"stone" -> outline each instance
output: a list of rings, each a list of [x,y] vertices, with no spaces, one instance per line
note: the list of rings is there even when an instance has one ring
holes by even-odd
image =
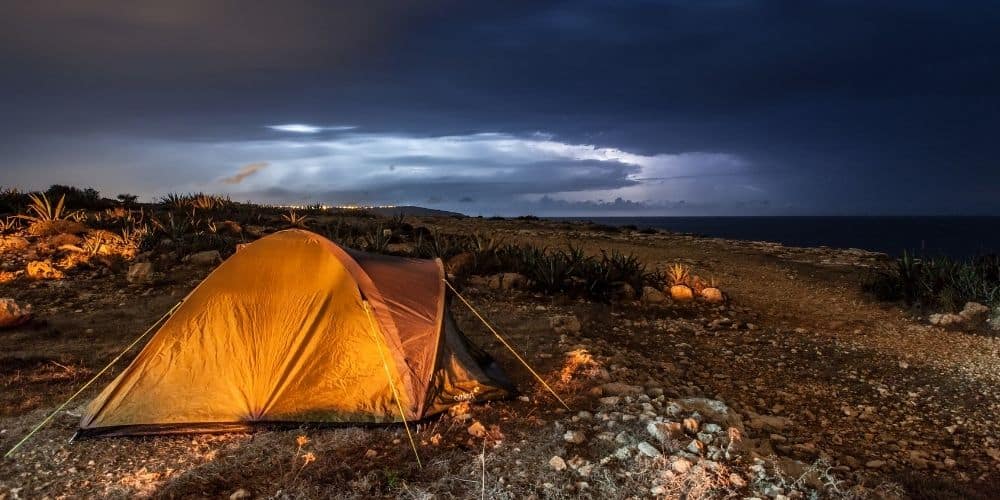
[[[692,418],[685,418],[682,423],[685,431],[689,433],[694,434],[698,432],[700,424],[696,419]]]
[[[470,252],[462,252],[448,259],[445,263],[445,268],[448,274],[456,275],[457,276],[466,274],[474,270],[476,257]],[[496,288],[499,288],[499,281],[498,283]]]
[[[581,444],[586,440],[586,436],[584,432],[576,430],[569,430],[564,433],[563,437],[565,441],[574,444]]]
[[[651,458],[656,458],[661,456],[661,452],[655,447],[646,441],[641,441],[637,446],[639,452],[644,455]]]
[[[212,266],[223,261],[218,250],[211,250],[209,251],[204,251],[191,254],[183,258],[183,261],[199,266]]]
[[[505,290],[525,288],[528,282],[527,278],[525,276],[518,273],[501,273],[489,277],[487,283],[490,288]]]
[[[46,261],[32,261],[27,264],[26,273],[29,278],[36,280],[55,280],[65,278],[65,274],[61,271],[53,266],[52,262]]]
[[[781,432],[791,425],[792,421],[785,417],[765,415],[760,415],[752,412],[748,412],[750,419],[748,424],[752,429],[759,430],[763,430],[775,432]]]
[[[639,395],[644,393],[643,388],[638,386],[615,382],[603,384],[601,387],[603,393],[612,396],[616,396]]]
[[[75,221],[64,219],[55,220],[37,221],[30,224],[27,230],[29,234],[36,236],[51,236],[59,234],[81,234],[87,232],[88,228],[83,224]]]
[[[564,471],[567,467],[565,460],[557,455],[550,458],[548,464],[553,470],[557,471]]]
[[[687,302],[693,300],[694,296],[692,289],[686,285],[681,285],[679,284],[671,286],[669,290],[671,298],[676,301],[683,302]]]
[[[10,328],[22,325],[31,319],[31,305],[26,305],[22,306],[18,304],[11,298],[0,298],[0,329],[5,328]]]
[[[230,500],[240,500],[250,498],[250,493],[246,489],[240,488],[233,492],[229,497]]]
[[[234,236],[240,235],[244,231],[240,224],[234,221],[230,220],[226,220],[217,224],[217,232]]]
[[[866,461],[865,466],[868,468],[877,469],[883,467],[885,464],[885,462],[881,460],[871,460],[867,462]]]
[[[602,405],[611,406],[615,406],[620,402],[620,397],[614,396],[609,396],[607,397],[602,397],[598,400]]]
[[[701,298],[710,303],[717,304],[725,302],[725,297],[723,293],[720,289],[713,287],[708,287],[701,290],[700,294]]]
[[[965,328],[974,329],[984,326],[989,318],[990,310],[988,307],[982,304],[974,302],[968,302],[959,314],[965,321]]]
[[[659,304],[666,301],[666,297],[664,293],[655,287],[645,286],[642,290],[641,299],[643,303],[650,304]]]
[[[613,291],[613,296],[614,300],[619,301],[628,301],[636,299],[636,290],[630,284],[626,283],[620,283]]]
[[[683,474],[689,472],[693,464],[688,460],[682,457],[676,457],[671,466],[675,472]]]
[[[563,315],[561,316],[554,316],[549,318],[550,326],[556,334],[560,335],[565,334],[572,335],[576,335],[580,333],[582,326],[578,318],[574,315]]]
[[[153,280],[153,264],[150,262],[140,262],[130,265],[127,275],[127,281],[131,283],[151,283]]]
[[[483,424],[478,421],[474,421],[467,429],[467,432],[471,435],[478,438],[482,438],[487,435],[487,431]]]
[[[700,440],[695,439],[690,442],[686,448],[686,450],[692,453],[699,455],[703,453],[705,449],[705,445]]]
[[[680,422],[650,422],[647,426],[647,432],[658,441],[662,443],[666,442],[668,439],[677,438],[683,435],[683,428]]]
[[[27,249],[30,245],[29,241],[26,238],[18,236],[0,236],[0,253],[5,252],[14,252]]]
[[[937,326],[948,329],[961,329],[965,322],[965,318],[957,314],[945,313],[939,313],[937,314],[931,314],[928,319],[931,324]]]

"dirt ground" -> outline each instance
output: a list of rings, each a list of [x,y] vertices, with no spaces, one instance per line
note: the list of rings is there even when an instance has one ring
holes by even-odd
[[[929,326],[898,306],[877,303],[861,294],[858,280],[866,268],[882,261],[877,255],[821,249],[798,249],[676,235],[602,232],[562,223],[465,219],[428,219],[423,222],[459,231],[488,230],[510,241],[526,240],[558,247],[570,241],[592,253],[613,249],[637,253],[650,268],[683,261],[701,275],[718,277],[730,300],[724,307],[701,304],[598,304],[513,290],[466,289],[467,295],[565,398],[573,411],[562,409],[475,318],[456,301],[452,306],[460,325],[473,341],[498,358],[523,392],[522,398],[473,406],[471,415],[445,416],[422,423],[414,429],[424,467],[417,467],[401,427],[279,430],[239,434],[81,440],[70,443],[82,407],[138,352],[135,348],[11,458],[0,462],[0,498],[155,497],[312,498],[332,497],[497,498],[621,497],[654,496],[644,478],[625,468],[601,467],[585,481],[552,472],[549,461],[554,455],[597,463],[615,447],[590,437],[599,425],[583,426],[579,412],[598,413],[602,392],[593,388],[608,380],[660,389],[667,398],[702,397],[722,401],[748,421],[747,436],[765,442],[776,455],[808,464],[821,463],[846,487],[857,484],[912,498],[994,498],[1000,489],[1000,340],[987,334],[946,331]],[[0,295],[33,305],[37,319],[25,326],[0,332],[0,447],[5,451],[194,287],[211,270],[182,264],[157,285],[130,285],[123,274],[91,273],[64,280],[0,284]],[[592,353],[607,379],[559,378],[580,348]],[[554,332],[549,319],[569,315],[580,318],[581,331],[567,337]],[[580,445],[562,440],[563,431],[575,424],[588,431],[588,441]],[[479,420],[489,432],[488,438],[471,436],[467,428]],[[309,452],[316,461],[301,460]]]

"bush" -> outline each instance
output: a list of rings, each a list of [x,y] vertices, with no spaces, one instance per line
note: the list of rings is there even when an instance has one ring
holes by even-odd
[[[900,300],[910,305],[954,312],[960,310],[966,302],[975,301],[994,307],[1000,306],[1000,256],[994,255],[981,256],[964,261],[957,261],[947,257],[917,258],[905,251],[892,268],[871,272],[863,281],[862,288],[879,300],[894,301]]]
[[[103,199],[98,191],[90,187],[82,189],[73,186],[57,185],[51,185],[44,193],[50,200],[57,200],[65,196],[65,205],[76,209],[95,210],[101,210],[112,207],[116,204],[113,200]]]

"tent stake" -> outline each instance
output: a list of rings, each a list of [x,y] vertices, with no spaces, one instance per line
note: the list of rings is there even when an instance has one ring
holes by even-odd
[[[130,344],[93,377],[37,425],[23,438],[8,451],[5,453],[4,458],[8,458],[12,456],[16,450],[38,431],[48,423],[74,399],[86,389],[109,369],[156,327],[167,318],[172,315],[183,302],[183,300],[176,304]]]
[[[568,411],[569,407],[560,397],[545,381],[516,351],[480,314],[454,287],[447,279],[442,279],[445,283],[452,291],[473,313],[501,342],[529,371]]]
[[[365,300],[363,302],[365,312],[368,319],[371,334],[376,343],[377,348],[395,401],[398,409],[419,468],[422,468],[422,463],[413,436],[411,432],[402,406],[385,357],[382,350],[382,344],[378,337],[374,322],[371,314],[369,301]]]

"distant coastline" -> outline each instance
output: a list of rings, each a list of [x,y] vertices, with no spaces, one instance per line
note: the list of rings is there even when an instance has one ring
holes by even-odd
[[[956,258],[967,258],[985,254],[1000,253],[1000,216],[821,216],[703,217],[545,217],[550,220],[585,221],[621,227],[631,225],[640,229],[651,228],[673,232],[728,239],[775,242],[790,246],[809,247],[856,248],[885,253],[892,256],[900,255],[904,250],[922,255],[944,255]]]

